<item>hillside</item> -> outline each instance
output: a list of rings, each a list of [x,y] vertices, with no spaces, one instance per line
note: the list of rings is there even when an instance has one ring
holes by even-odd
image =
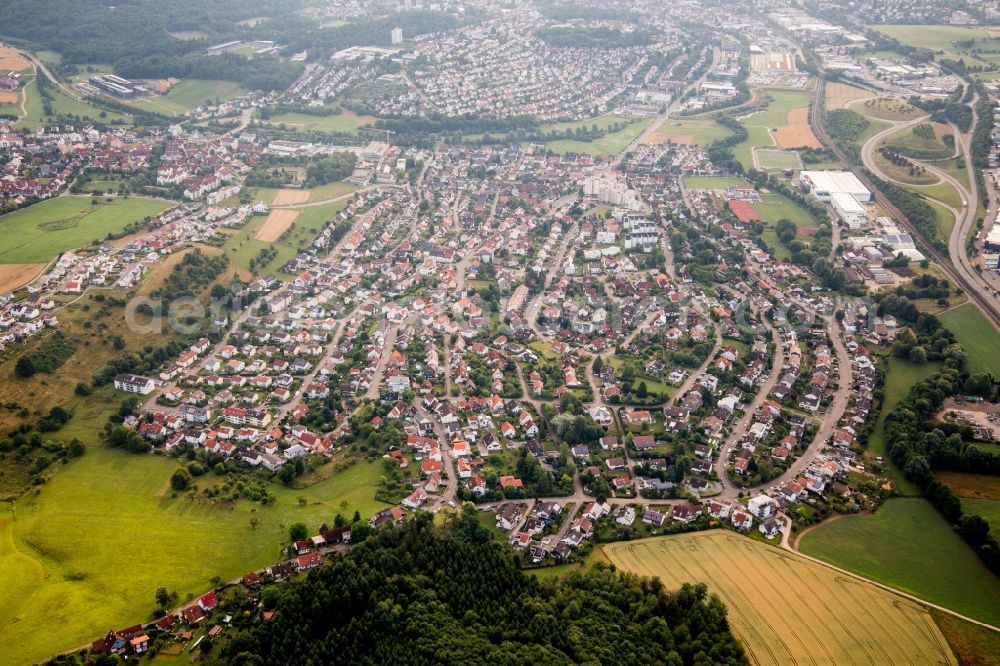
[[[716,597],[708,597],[705,586],[685,586],[675,594],[667,593],[659,582],[615,573],[603,567],[562,579],[542,582],[521,572],[512,553],[498,544],[488,544],[473,510],[457,519],[451,527],[437,532],[418,519],[407,528],[383,532],[310,574],[306,580],[283,588],[273,619],[239,635],[223,649],[220,663],[241,664],[294,663],[390,663],[394,664],[459,663],[743,664],[747,663],[742,649],[729,630],[724,607]]]

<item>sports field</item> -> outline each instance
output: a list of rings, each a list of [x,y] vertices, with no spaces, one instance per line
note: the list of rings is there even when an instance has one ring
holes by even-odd
[[[743,178],[731,176],[684,176],[684,182],[687,188],[694,189],[723,189],[747,184],[747,181]]]
[[[802,170],[802,164],[798,153],[794,151],[778,150],[759,148],[754,148],[754,155],[757,167],[763,169],[798,170]]]
[[[782,195],[774,193],[760,195],[760,202],[752,205],[770,227],[775,225],[779,219],[786,218],[793,222],[799,229],[815,227],[816,221],[808,211]]]
[[[171,206],[170,202],[137,198],[104,200],[93,206],[91,197],[59,196],[0,217],[0,234],[5,239],[0,252],[0,263],[25,264],[48,262],[60,253],[81,247],[93,241],[104,240],[108,233],[121,231],[128,224],[159,213]]]
[[[990,373],[996,378],[1000,378],[1000,356],[997,352],[1000,347],[1000,333],[982,314],[974,304],[967,303],[939,315],[939,319],[955,336],[965,349],[968,357],[968,368],[971,373]]]
[[[356,509],[366,518],[384,505],[373,499],[382,467],[380,463],[361,463],[305,489],[293,489],[274,484],[267,487],[277,498],[271,507],[246,501],[233,504],[173,499],[168,480],[179,463],[159,456],[129,454],[97,447],[69,465],[35,495],[18,500],[14,519],[11,505],[0,505],[0,588],[4,591],[0,614],[0,664],[32,663],[56,652],[93,639],[109,630],[149,619],[154,607],[154,591],[161,585],[177,591],[182,601],[207,590],[214,575],[228,580],[277,561],[290,524],[303,521],[313,532],[339,512],[350,517]],[[194,480],[201,485],[220,482],[211,472]],[[250,518],[257,518],[257,528],[250,525]]]
[[[181,115],[208,102],[214,105],[216,101],[223,102],[244,95],[249,92],[234,82],[196,79],[186,79],[174,86],[165,94],[148,99],[132,103],[135,107],[167,115]]]
[[[1000,583],[927,500],[920,498],[898,498],[889,500],[873,514],[850,516],[826,523],[803,535],[798,546],[802,552],[978,620],[1000,626]]]
[[[791,553],[727,531],[719,530],[680,536],[661,537],[605,545],[605,553],[618,568],[641,575],[658,576],[670,590],[686,582],[704,583],[725,603],[732,632],[742,641],[752,663],[761,664],[957,664],[955,658],[930,615],[922,607],[872,585],[848,577]]]

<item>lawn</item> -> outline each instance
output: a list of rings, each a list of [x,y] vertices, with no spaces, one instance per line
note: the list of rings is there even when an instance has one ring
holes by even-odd
[[[170,115],[181,115],[203,104],[207,101],[213,104],[245,95],[248,91],[234,82],[196,79],[186,79],[174,86],[165,94],[148,99],[132,103],[135,107],[153,112]]]
[[[282,124],[300,131],[341,132],[354,132],[359,128],[373,123],[375,119],[371,116],[360,116],[349,110],[343,110],[339,113],[325,116],[297,113],[286,113],[272,116],[267,122],[274,124]]]
[[[774,226],[778,220],[786,218],[793,222],[798,228],[815,227],[817,223],[809,212],[784,196],[779,194],[770,193],[761,195],[761,202],[752,205],[769,226]]]
[[[617,132],[606,134],[602,137],[591,141],[583,141],[564,139],[546,142],[546,147],[557,153],[578,153],[598,155],[617,155],[630,145],[651,123],[651,119],[645,119],[630,124],[623,129]]]
[[[746,185],[747,181],[743,178],[732,176],[684,176],[684,182],[685,186],[690,189],[724,189],[737,186]]]
[[[725,138],[731,134],[730,129],[718,124],[713,118],[692,118],[676,117],[665,120],[649,138],[649,143],[663,143],[669,140],[677,143],[702,145],[707,146],[717,139]]]
[[[919,493],[919,489],[911,482],[905,479],[902,474],[886,457],[883,426],[886,417],[909,393],[913,385],[937,371],[940,366],[935,363],[918,365],[891,355],[887,360],[887,366],[883,400],[868,445],[866,463],[874,462],[874,456],[882,456],[884,460],[884,474],[893,484],[897,491],[906,495],[914,495]]]
[[[873,514],[846,517],[825,524],[804,535],[799,548],[805,553],[976,619],[1000,625],[1000,583],[933,507],[924,498],[898,498],[889,500]]]
[[[95,206],[91,197],[60,196],[8,214],[0,217],[0,232],[5,239],[0,255],[0,263],[31,263],[48,262],[64,251],[75,249],[105,238],[107,234],[121,231],[128,224],[159,213],[172,205],[165,201],[132,198],[126,199],[103,200]]]
[[[161,584],[177,592],[184,601],[208,589],[213,575],[226,580],[277,561],[291,522],[304,522],[312,532],[339,512],[350,517],[356,509],[366,517],[384,505],[374,500],[375,487],[382,472],[381,462],[358,464],[309,488],[297,490],[271,485],[277,503],[266,507],[254,503],[218,504],[172,497],[168,479],[177,465],[176,461],[153,455],[134,455],[97,447],[63,471],[37,494],[18,500],[13,525],[8,505],[0,516],[0,585],[6,602],[0,610],[0,663],[29,663],[100,636],[110,627],[124,627],[149,618],[154,608],[154,592]],[[258,520],[257,528],[250,527],[251,516]],[[204,477],[204,484],[218,477]]]
[[[939,319],[955,336],[967,353],[969,371],[973,373],[989,373],[1000,379],[1000,355],[996,354],[1000,346],[1000,332],[986,319],[975,305],[968,303],[939,315]]]
[[[606,545],[603,551],[618,569],[641,575],[659,577],[667,589],[677,589],[684,583],[703,583],[726,604],[730,627],[746,648],[751,664],[850,664],[955,663],[938,628],[922,607],[870,584],[845,577],[824,566],[791,553],[729,531],[715,530],[683,535],[652,538]]]

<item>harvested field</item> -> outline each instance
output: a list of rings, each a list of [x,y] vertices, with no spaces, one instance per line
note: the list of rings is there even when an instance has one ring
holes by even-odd
[[[266,242],[275,242],[294,222],[298,217],[301,211],[295,210],[274,210],[269,215],[255,236],[255,239]]]
[[[670,142],[677,144],[689,145],[694,143],[694,135],[677,135],[671,136],[655,132],[650,134],[642,140],[641,144],[652,145],[658,145]]]
[[[962,497],[996,500],[1000,500],[1000,477],[979,474],[945,471],[935,471],[935,478],[950,487],[954,493]]]
[[[805,147],[818,148],[822,147],[809,125],[809,108],[795,108],[788,113],[788,126],[778,128],[772,133],[776,145],[781,148],[790,148]]]
[[[282,206],[300,204],[309,201],[310,194],[308,190],[298,189],[284,189],[279,191],[274,201],[274,206]]]
[[[12,291],[30,282],[40,274],[47,264],[43,263],[34,263],[32,264],[0,264],[0,292],[8,291]]]
[[[758,664],[895,664],[912,663],[957,664],[956,659],[930,614],[922,607],[868,583],[839,574],[833,570],[786,551],[725,531],[714,531],[605,545],[605,552],[616,568],[646,576],[658,576],[670,590],[686,582],[703,583],[726,604],[733,632],[743,643],[751,662]]]
[[[0,92],[0,104],[14,104],[19,103],[20,98],[18,93],[14,92],[2,91],[4,92]]]
[[[873,97],[875,93],[859,88],[841,83],[827,83],[825,94],[825,104],[828,111],[844,108],[851,102],[855,100],[866,99]]]
[[[18,71],[30,68],[30,63],[14,50],[8,47],[0,47],[0,70],[11,70]]]

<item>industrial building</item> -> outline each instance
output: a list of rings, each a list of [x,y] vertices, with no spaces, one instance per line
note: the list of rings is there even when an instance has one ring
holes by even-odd
[[[845,171],[801,171],[800,182],[814,196],[821,201],[830,203],[840,219],[844,221],[848,228],[854,230],[861,228],[867,220],[864,203],[871,200],[871,193],[853,173]]]

